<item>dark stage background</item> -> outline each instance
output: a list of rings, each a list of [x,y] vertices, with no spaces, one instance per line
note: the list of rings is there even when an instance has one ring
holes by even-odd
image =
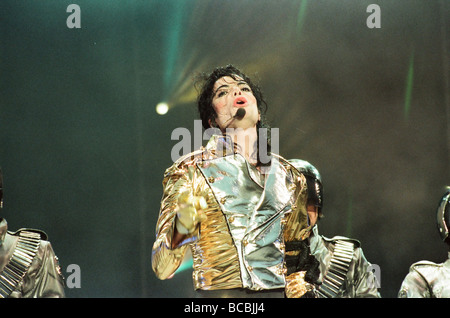
[[[450,185],[449,27],[450,3],[444,0],[315,0],[246,0],[127,1],[71,0],[1,0],[0,5],[1,47],[0,164],[4,175],[5,205],[1,215],[8,220],[11,231],[25,226],[46,230],[67,278],[69,264],[78,264],[81,270],[81,288],[66,289],[67,297],[189,297],[193,295],[190,269],[182,271],[169,281],[159,281],[150,269],[151,250],[162,191],[161,183],[164,170],[172,164],[171,149],[179,140],[171,140],[171,132],[178,127],[193,128],[196,118],[193,75],[232,62],[258,80],[269,103],[268,115],[272,126],[280,129],[280,152],[284,157],[308,160],[320,170],[324,181],[325,207],[319,230],[325,236],[344,235],[359,239],[368,260],[381,267],[381,296],[394,298],[411,263],[424,259],[442,263],[447,257],[447,251],[436,230],[435,210],[446,185]],[[374,2],[381,8],[381,28],[368,29],[366,8]],[[68,28],[65,21],[72,13],[65,10],[74,2],[81,10],[81,28]],[[168,101],[171,108],[166,115],[156,114],[155,107],[160,101]]]

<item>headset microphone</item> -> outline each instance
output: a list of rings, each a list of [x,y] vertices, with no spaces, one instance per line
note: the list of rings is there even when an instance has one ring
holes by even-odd
[[[234,116],[234,118],[241,120],[245,115],[246,114],[246,110],[243,108],[239,108]]]
[[[246,110],[243,108],[239,108],[236,112],[234,116],[229,118],[225,123],[226,125],[227,123],[226,128],[228,128],[228,127],[233,121],[235,119],[241,120],[245,115],[246,114]]]

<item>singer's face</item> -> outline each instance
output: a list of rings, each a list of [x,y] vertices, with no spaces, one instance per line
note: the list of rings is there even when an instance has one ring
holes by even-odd
[[[241,128],[245,129],[255,127],[260,117],[257,106],[257,102],[249,85],[239,77],[233,78],[228,75],[217,80],[213,89],[213,97],[212,104],[217,116],[216,115],[215,122],[223,132],[227,128]],[[240,119],[236,118],[233,118],[239,108],[244,108],[246,112],[244,117]]]

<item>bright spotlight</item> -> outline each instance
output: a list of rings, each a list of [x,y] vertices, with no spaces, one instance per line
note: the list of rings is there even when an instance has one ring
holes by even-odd
[[[169,105],[167,103],[163,102],[159,103],[158,103],[156,107],[156,111],[159,115],[163,115],[167,113],[169,109]]]

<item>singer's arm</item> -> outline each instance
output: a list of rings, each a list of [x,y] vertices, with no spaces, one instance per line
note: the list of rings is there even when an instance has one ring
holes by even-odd
[[[196,167],[176,164],[166,170],[163,182],[164,191],[158,220],[156,228],[156,239],[153,246],[152,257],[152,267],[158,278],[163,279],[169,278],[176,270],[180,266],[189,243],[197,238],[197,232],[186,235],[182,235],[176,231],[176,215],[178,200],[181,194],[191,191],[192,187],[190,176],[193,172],[192,171]]]

